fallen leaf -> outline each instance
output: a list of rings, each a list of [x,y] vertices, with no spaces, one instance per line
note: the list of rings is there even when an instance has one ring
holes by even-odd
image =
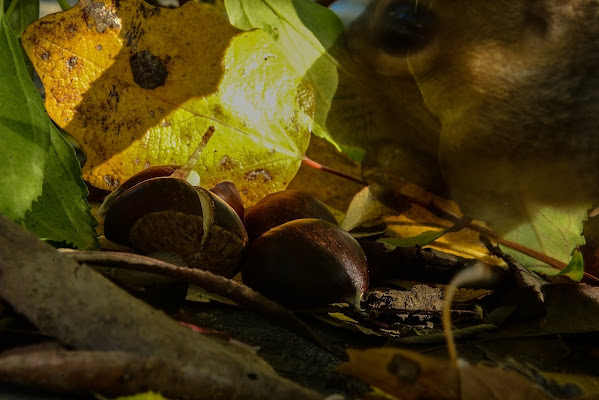
[[[214,125],[216,131],[195,169],[202,178],[202,186],[211,187],[223,180],[231,180],[236,184],[248,206],[268,192],[284,189],[298,169],[309,140],[312,113],[314,109],[312,88],[291,67],[267,34],[260,31],[242,32],[202,6],[192,1],[177,9],[154,8],[141,0],[105,1],[82,0],[72,9],[45,17],[30,26],[23,35],[23,43],[46,89],[46,107],[50,116],[79,141],[88,157],[83,170],[84,178],[99,188],[112,189],[129,176],[151,165],[183,164],[195,149],[208,126]],[[184,31],[171,29],[174,25],[185,27]]]
[[[374,221],[381,221],[384,216],[399,214],[397,212],[380,203],[369,187],[365,187],[353,197],[352,201],[349,206],[342,224],[343,229],[350,231],[364,224]]]
[[[535,400],[548,399],[541,389],[532,384],[523,377],[514,372],[481,365],[461,365],[458,370],[447,361],[424,356],[418,353],[394,348],[363,350],[349,350],[350,361],[337,367],[338,371],[357,378],[385,392],[404,400],[427,399],[447,400],[452,399],[466,400],[485,399]]]

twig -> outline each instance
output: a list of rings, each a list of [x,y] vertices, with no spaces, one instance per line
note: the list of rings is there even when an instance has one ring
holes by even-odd
[[[367,182],[362,179],[358,177],[354,176],[338,171],[312,160],[306,156],[303,157],[302,163],[312,168],[316,169],[321,170],[328,173],[354,182],[360,184],[364,186],[368,186],[368,182]]]
[[[567,264],[563,262],[532,249],[511,241],[500,238],[495,232],[474,222],[469,222],[462,226],[483,234],[500,244],[511,248],[523,254],[536,259],[560,270],[566,269]],[[422,207],[436,216],[449,221],[455,224],[460,224],[468,220],[472,221],[472,218],[464,215],[460,216],[455,214],[440,207],[433,201],[424,201],[402,193],[394,193],[396,198],[401,199],[411,204]],[[368,182],[356,177],[334,170],[306,157],[301,161],[306,165],[360,184],[368,187]],[[599,283],[599,278],[584,272],[585,277],[595,282]]]
[[[251,288],[227,278],[199,269],[183,267],[137,254],[118,252],[86,251],[79,251],[67,249],[59,250],[79,263],[84,263],[90,265],[99,265],[137,271],[141,271],[174,278],[199,286],[210,292],[221,295],[250,310],[258,312],[271,318],[295,332],[311,340],[326,350],[342,359],[347,359],[345,352],[332,346],[314,334],[309,327],[292,313],[277,303],[273,302]]]

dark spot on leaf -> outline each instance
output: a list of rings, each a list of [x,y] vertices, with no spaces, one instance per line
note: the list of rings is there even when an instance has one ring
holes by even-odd
[[[116,178],[112,178],[111,176],[107,175],[106,175],[103,177],[106,184],[109,187],[115,188],[119,186],[120,185],[120,181]]]
[[[160,8],[158,7],[149,6],[149,5],[143,2],[139,4],[139,8],[138,9],[139,11],[142,15],[144,19],[160,14]]]
[[[251,171],[245,174],[245,179],[249,181],[254,181],[260,179],[265,183],[272,180],[272,177],[268,171],[264,169],[256,169],[258,170]]]
[[[95,50],[101,51],[103,48],[101,44],[98,44],[95,48],[97,49]]]
[[[66,65],[69,71],[70,71],[76,66],[77,62],[77,56],[73,56],[66,60]]]
[[[220,167],[225,170],[229,170],[233,169],[234,165],[232,160],[226,155],[224,156],[223,156],[219,162]]]
[[[132,70],[134,81],[141,87],[145,89],[154,89],[164,85],[168,74],[167,70],[160,58],[145,50],[133,55],[130,59],[130,65]]]
[[[417,362],[413,360],[403,356],[396,354],[386,367],[388,371],[397,377],[397,378],[406,383],[415,383],[419,377],[420,373],[420,367]]]
[[[45,61],[48,60],[48,59],[50,55],[49,51],[46,51],[41,55],[41,59]]]
[[[142,27],[142,22],[133,21],[129,27],[126,31],[124,36],[127,42],[127,46],[133,48],[135,52],[137,49],[137,45],[141,37],[145,34],[145,30]]]
[[[83,0],[83,15],[85,20],[91,19],[94,23],[96,27],[96,31],[99,33],[104,33],[107,28],[116,29],[121,28],[120,19],[115,12],[109,11],[103,2],[96,2],[88,0]]]
[[[247,376],[250,380],[257,380],[258,378],[257,374],[255,373],[248,373]]]
[[[108,102],[109,107],[110,105],[110,109],[112,109],[115,111],[117,110],[118,104],[120,100],[120,94],[116,86],[117,85],[112,85],[112,87],[109,93],[109,98],[113,100],[113,102],[110,100]]]

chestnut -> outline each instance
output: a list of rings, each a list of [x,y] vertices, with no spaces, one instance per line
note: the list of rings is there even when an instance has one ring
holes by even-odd
[[[224,181],[219,183],[210,189],[210,191],[218,196],[222,199],[233,208],[243,222],[244,219],[244,206],[243,201],[239,192],[235,184],[228,181]]]
[[[202,188],[195,187],[182,179],[165,176],[154,177],[144,180],[135,175],[133,185],[127,181],[122,185],[126,187],[111,202],[105,211],[104,234],[106,238],[116,243],[130,247],[145,254],[159,258],[172,258],[173,255],[187,266],[200,268],[228,277],[235,275],[243,258],[248,240],[247,234],[237,213],[224,201],[219,197]],[[215,217],[212,225],[203,219],[207,215]]]
[[[326,205],[315,197],[307,193],[294,190],[286,190],[269,194],[258,202],[250,209],[245,218],[245,225],[251,242],[252,241],[270,229],[293,220],[305,218],[315,218],[327,221],[333,224],[337,224],[337,221]]]
[[[156,177],[164,177],[169,176],[175,172],[181,166],[175,165],[161,165],[159,166],[151,166],[135,174],[120,185],[105,198],[98,211],[98,215],[102,217],[106,215],[106,210],[111,206],[115,199],[121,195],[125,191],[139,183]]]
[[[337,302],[346,302],[359,309],[361,299],[370,284],[366,257],[361,247],[353,237],[339,226],[327,221],[311,218],[294,220],[273,228],[263,234],[250,245],[242,269],[242,281],[257,291],[287,307],[295,308],[321,306]]]

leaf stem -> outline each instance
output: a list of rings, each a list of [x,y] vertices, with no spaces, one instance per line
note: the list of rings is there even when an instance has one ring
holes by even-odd
[[[71,7],[67,0],[57,0],[58,3],[63,11],[65,11],[71,8]]]
[[[5,13],[6,20],[9,21],[19,1],[20,0],[12,0],[8,8]],[[0,3],[0,5],[3,9],[4,5],[4,1],[3,0]]]
[[[462,226],[485,235],[497,243],[511,248],[525,255],[543,262],[552,267],[562,270],[566,268],[567,264],[563,262],[532,249],[521,245],[517,243],[500,238],[495,232],[473,221]],[[433,201],[424,201],[402,193],[395,193],[396,198],[400,198],[413,205],[419,206],[430,212],[436,216],[452,222],[454,224],[463,223],[463,218],[470,218],[466,216],[459,216],[440,207]],[[346,174],[323,165],[304,156],[302,163],[308,166],[340,177],[365,186],[369,183],[360,178]],[[599,278],[584,272],[585,277],[595,282],[599,282]]]
[[[303,164],[315,169],[321,170],[325,172],[329,173],[365,186],[368,186],[368,183],[360,178],[338,171],[312,160],[306,156],[302,160]]]

